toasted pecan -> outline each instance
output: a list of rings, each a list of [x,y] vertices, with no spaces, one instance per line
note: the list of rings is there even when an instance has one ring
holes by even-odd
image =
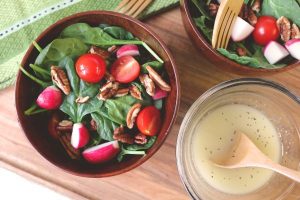
[[[299,27],[295,24],[293,24],[291,30],[291,39],[299,39],[300,37],[300,32]]]
[[[104,101],[114,96],[117,92],[119,87],[119,83],[118,82],[114,82],[108,81],[110,82],[107,82],[104,86],[100,88],[100,94],[96,97],[100,100],[103,100]]]
[[[118,90],[115,95],[115,97],[121,97],[127,95],[129,92],[129,88],[124,88],[122,89],[118,89]]]
[[[86,97],[78,97],[75,101],[76,103],[81,104],[85,103],[91,98],[88,96],[84,96]]]
[[[92,54],[94,54],[98,55],[104,59],[108,59],[110,57],[110,53],[107,51],[103,49],[99,48],[95,46],[91,46],[90,50],[88,51]]]
[[[171,86],[164,81],[161,77],[152,67],[148,66],[145,68],[148,70],[150,78],[155,82],[158,87],[165,91],[171,91]]]
[[[133,144],[134,142],[134,138],[129,134],[124,132],[124,128],[125,127],[121,126],[119,127],[114,130],[113,139],[114,139],[120,142],[128,144]]]
[[[141,82],[146,89],[146,91],[150,96],[154,96],[155,92],[155,85],[153,81],[149,76],[148,74],[143,74],[139,76],[139,78]]]
[[[66,151],[69,156],[73,159],[80,159],[81,155],[80,151],[75,149],[71,144],[70,141],[71,143],[71,133],[64,133],[59,136],[59,140],[63,147]]]
[[[56,66],[51,66],[51,74],[52,80],[57,86],[58,87],[63,91],[63,93],[67,95],[70,94],[71,89],[69,81],[66,74],[63,69],[60,68]]]
[[[147,139],[146,135],[145,135],[141,133],[139,133],[139,134],[135,136],[134,142],[137,144],[146,144],[147,143]]]
[[[129,90],[130,93],[132,97],[137,98],[135,99],[144,100],[142,98],[141,91],[136,87],[138,86],[132,85],[131,86]]]
[[[290,21],[285,17],[284,16],[280,17],[277,21],[277,25],[279,29],[280,33],[281,39],[285,42],[289,41],[291,37],[291,25]]]
[[[126,120],[127,126],[130,129],[134,128],[133,127],[137,116],[140,111],[142,105],[139,103],[137,103],[133,105],[130,109],[127,114]]]

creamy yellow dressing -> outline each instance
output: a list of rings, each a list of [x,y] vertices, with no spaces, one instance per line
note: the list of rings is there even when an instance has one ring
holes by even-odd
[[[231,152],[231,148],[237,138],[234,132],[235,130],[239,130],[245,133],[259,148],[263,152],[274,161],[279,162],[281,155],[281,145],[279,137],[274,126],[268,118],[261,112],[251,107],[245,105],[233,104],[220,107],[211,112],[200,120],[196,127],[192,145],[193,153],[192,157],[199,172],[206,182],[214,188],[226,193],[235,194],[245,194],[253,191],[261,187],[266,184],[273,174],[273,172],[269,170],[258,168],[224,169],[216,167],[210,160],[213,159],[220,159],[228,156]]]

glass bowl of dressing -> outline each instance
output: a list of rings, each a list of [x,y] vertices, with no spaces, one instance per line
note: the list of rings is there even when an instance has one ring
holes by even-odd
[[[261,79],[245,78],[225,82],[218,85],[209,90],[196,100],[187,113],[182,123],[177,141],[176,153],[178,170],[182,181],[185,187],[193,199],[210,200],[255,200],[259,199],[268,200],[278,200],[285,199],[292,190],[295,184],[293,181],[270,170],[259,168],[253,168],[225,169],[217,167],[212,160],[222,159],[227,156],[232,146],[238,138],[235,134],[235,129],[244,132],[256,145],[262,152],[274,161],[279,163],[284,166],[297,170],[300,162],[300,142],[299,138],[300,112],[300,99],[285,88],[273,82]]]

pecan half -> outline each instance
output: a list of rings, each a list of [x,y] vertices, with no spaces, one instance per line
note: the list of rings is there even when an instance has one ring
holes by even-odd
[[[171,91],[171,89],[170,85],[167,84],[161,77],[152,67],[148,66],[145,68],[148,70],[150,78],[156,83],[158,87],[165,91]]]
[[[93,118],[90,122],[91,129],[94,131],[98,130],[97,129],[97,124],[95,120]]]
[[[104,59],[108,59],[110,57],[110,53],[107,51],[103,49],[99,48],[95,46],[91,46],[90,51],[89,49],[89,53],[93,54],[97,54],[98,55]]]
[[[127,126],[130,129],[132,129],[134,125],[136,118],[141,108],[141,104],[137,103],[133,105],[130,109],[127,114],[126,120]]]
[[[111,82],[115,81],[115,78],[108,72],[106,72],[104,76],[106,80]]]
[[[129,90],[132,97],[137,98],[135,99],[143,100],[142,97],[140,90],[136,87],[138,86],[132,85],[131,84],[130,90]]]
[[[127,88],[122,88],[124,89],[120,89],[116,92],[115,97],[121,97],[127,95],[129,93],[129,89]]]
[[[88,96],[84,97],[78,97],[75,101],[76,103],[81,104],[85,103],[91,98]]]
[[[139,133],[139,134],[135,136],[134,142],[138,144],[146,144],[147,143],[147,139],[146,135]]]
[[[291,30],[291,39],[296,39],[300,38],[300,32],[299,27],[295,24],[293,24]]]
[[[114,130],[113,139],[114,139],[123,143],[129,144],[133,144],[134,142],[134,138],[131,138],[133,137],[129,134],[124,132],[124,127],[122,126],[120,127],[119,127]]]
[[[64,71],[64,70],[56,66],[51,66],[51,74],[52,80],[66,95],[70,94],[71,88],[70,89],[70,84],[65,72]]]
[[[209,12],[211,16],[216,16],[217,12],[218,12],[219,6],[218,4],[210,3],[208,7]]]
[[[237,47],[236,51],[239,56],[246,56],[247,54],[247,53],[246,49],[245,49],[241,47]]]
[[[117,82],[109,82],[111,81],[107,82],[101,89],[100,87],[100,94],[96,97],[100,100],[103,100],[104,101],[114,96],[117,92],[119,87],[119,83]]]
[[[284,42],[288,42],[286,41],[290,40],[291,34],[291,25],[290,21],[285,17],[284,16],[280,17],[277,21],[277,25],[279,29],[281,37],[281,38]]]
[[[261,8],[261,0],[255,0],[253,4],[252,5],[251,9],[256,12],[259,13]]]
[[[139,78],[141,82],[146,89],[146,91],[150,96],[154,96],[155,92],[155,85],[153,81],[149,76],[150,75],[144,74],[143,74],[139,76]]]
[[[73,122],[68,120],[61,120],[63,121],[59,122],[56,128],[57,131],[61,131],[64,132],[68,131],[72,131],[73,126]]]
[[[71,158],[74,159],[80,159],[80,155],[81,155],[80,151],[75,149],[71,144],[70,141],[71,143],[71,133],[64,133],[66,134],[61,134],[59,138],[59,140],[63,147]]]

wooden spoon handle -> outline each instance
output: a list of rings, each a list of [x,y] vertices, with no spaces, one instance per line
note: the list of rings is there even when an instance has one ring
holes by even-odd
[[[271,161],[272,162],[269,162],[265,163],[264,169],[265,168],[272,169],[272,170],[277,172],[290,178],[299,183],[300,183],[300,171],[293,170],[291,169],[278,164]]]

